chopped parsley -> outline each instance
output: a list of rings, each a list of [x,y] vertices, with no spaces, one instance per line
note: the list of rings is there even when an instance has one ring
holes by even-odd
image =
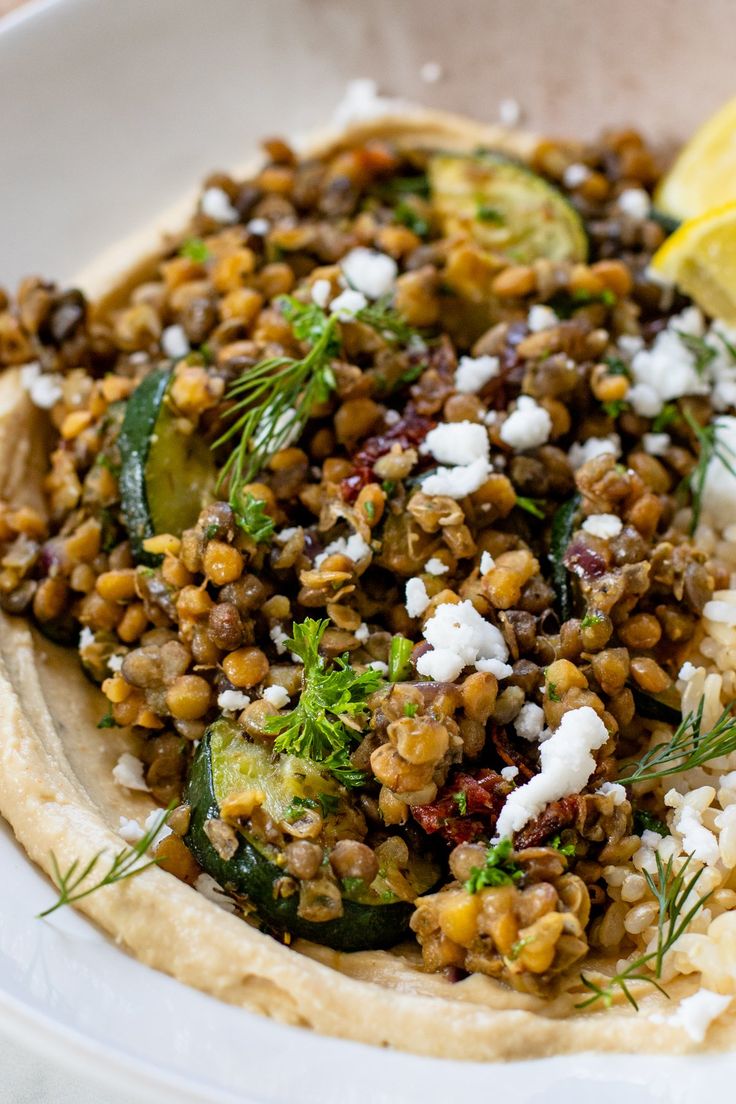
[[[464,791],[453,792],[452,799],[457,807],[459,815],[464,816],[467,814],[468,808],[468,804],[467,793]]]
[[[404,706],[404,715],[407,717],[412,718],[416,716],[418,709],[417,703],[410,702],[406,702]]]
[[[345,877],[341,879],[343,889],[347,895],[359,893],[365,889],[365,880],[361,877]]]
[[[110,728],[121,727],[115,720],[110,709],[97,723],[97,729],[106,729]]]
[[[257,543],[267,542],[271,540],[274,529],[274,522],[266,512],[266,503],[249,492],[245,496],[241,495],[239,499],[234,499],[233,506],[235,519],[240,528]]]
[[[591,628],[603,622],[604,620],[604,615],[597,613],[589,613],[587,611],[581,622],[581,629]]]
[[[413,204],[402,198],[394,209],[394,215],[397,221],[408,228],[420,238],[424,238],[429,234],[430,226],[428,221],[416,208]]]
[[[199,238],[193,237],[185,241],[179,249],[179,255],[188,259],[196,263],[204,263],[211,258],[211,253],[203,240]]]
[[[557,833],[547,841],[546,845],[553,848],[562,854],[569,857],[574,856],[576,850],[574,842],[570,841],[563,844],[561,837],[561,833]]]
[[[602,403],[602,407],[606,414],[613,419],[617,419],[621,414],[629,409],[629,403],[624,399],[618,399],[605,402]]]
[[[655,418],[652,427],[653,432],[660,432],[664,430],[671,424],[679,418],[680,414],[679,410],[676,404],[672,403],[666,403],[660,412]]]
[[[472,894],[485,887],[515,884],[523,878],[523,870],[512,860],[513,846],[511,839],[505,838],[495,845],[491,845],[488,849],[483,867],[472,869],[470,877],[465,884],[467,891]]]
[[[388,664],[389,668],[389,681],[393,683],[404,681],[409,677],[411,671],[410,660],[414,645],[412,641],[405,637],[397,634],[392,638],[390,647]]]
[[[666,823],[646,810],[638,809],[633,813],[634,830],[636,834],[640,835],[645,831],[653,831],[663,837],[670,835],[670,831]]]
[[[320,810],[322,816],[326,817],[336,812],[339,805],[339,799],[336,795],[321,791],[315,798],[295,796],[286,810],[286,818],[289,822],[293,822],[299,818],[305,809]]]

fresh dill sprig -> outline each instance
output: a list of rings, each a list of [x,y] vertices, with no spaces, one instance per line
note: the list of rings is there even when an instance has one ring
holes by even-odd
[[[241,486],[252,481],[270,457],[302,431],[315,405],[328,399],[337,383],[330,363],[339,350],[338,321],[334,315],[329,317],[315,304],[304,305],[283,296],[278,302],[296,337],[312,344],[307,353],[300,359],[287,356],[274,357],[259,362],[233,383],[226,397],[235,402],[229,413],[236,419],[214,444],[215,448],[234,440],[235,445],[220,474],[218,486],[229,480],[230,505],[237,511]]]
[[[489,886],[512,885],[519,881],[523,878],[523,870],[512,860],[513,844],[510,838],[505,838],[488,848],[483,867],[471,869],[470,877],[465,883],[466,890],[472,895],[480,889]]]
[[[360,737],[367,698],[381,686],[382,678],[378,671],[370,668],[361,673],[355,672],[344,656],[329,667],[319,652],[319,647],[329,623],[327,619],[319,621],[309,618],[302,622],[293,624],[293,637],[286,642],[286,647],[303,661],[302,690],[298,704],[290,713],[267,718],[266,731],[278,734],[274,746],[275,751],[313,760],[331,772],[344,786],[359,786],[365,779],[363,772],[355,768],[350,760],[349,749]]]
[[[694,368],[698,375],[703,376],[706,370],[718,354],[716,349],[707,342],[705,338],[676,329],[677,335],[681,342],[694,358]]]
[[[696,531],[702,513],[703,495],[709,466],[714,459],[719,460],[732,476],[736,477],[736,453],[718,437],[718,424],[716,420],[703,427],[699,424],[688,409],[682,412],[687,423],[697,439],[700,450],[696,466],[686,479],[692,497],[692,516],[690,528],[691,535]]]
[[[517,495],[515,505],[528,513],[532,516],[539,519],[543,519],[545,515],[543,510],[544,500],[526,497]]]
[[[649,781],[688,771],[714,759],[732,753],[736,748],[736,717],[732,715],[733,702],[726,706],[713,727],[707,732],[701,734],[702,719],[705,699],[701,697],[697,708],[684,717],[669,741],[657,744],[642,756],[637,763],[626,768],[618,780],[622,784],[628,785],[638,782]]]
[[[271,541],[274,529],[274,523],[272,519],[266,512],[266,503],[249,492],[243,496],[242,493],[234,506],[234,514],[236,522],[256,543]]]
[[[637,1012],[638,1004],[629,987],[632,982],[639,981],[652,985],[664,995],[669,996],[660,982],[665,955],[672,948],[711,895],[712,891],[699,898],[686,909],[690,896],[703,872],[703,867],[686,880],[687,871],[693,855],[689,855],[678,872],[673,871],[674,856],[665,865],[658,853],[656,857],[657,873],[656,880],[649,871],[644,871],[645,878],[658,906],[658,927],[656,948],[641,955],[602,984],[581,973],[581,981],[593,995],[576,1005],[577,1009],[587,1009],[601,1000],[606,1008],[610,1008],[617,990],[621,992]],[[653,973],[643,971],[653,963]]]
[[[360,309],[355,316],[357,320],[370,326],[385,339],[402,344],[408,344],[411,340],[420,336],[415,328],[411,327],[391,305],[389,297],[384,297]]]
[[[53,905],[38,914],[37,918],[44,918],[64,906],[79,901],[99,889],[133,877],[159,862],[157,858],[145,859],[146,854],[175,807],[171,804],[135,845],[122,849],[111,861],[104,873],[92,885],[80,888],[90,875],[96,871],[105,854],[104,850],[99,851],[83,868],[76,859],[64,873],[60,870],[55,853],[51,852],[50,856],[53,869],[53,879],[59,891],[59,897]]]

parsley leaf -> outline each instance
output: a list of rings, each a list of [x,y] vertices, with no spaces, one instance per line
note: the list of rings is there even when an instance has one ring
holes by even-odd
[[[666,823],[647,811],[642,809],[636,809],[633,814],[634,828],[635,833],[640,835],[645,831],[653,831],[664,837],[670,835],[670,831]]]
[[[457,807],[459,815],[463,816],[467,814],[468,808],[468,804],[467,793],[464,791],[453,792],[452,799]]]
[[[393,683],[407,680],[410,673],[410,659],[414,646],[412,641],[405,637],[397,634],[392,638],[389,653],[389,681]]]
[[[597,613],[591,613],[587,612],[581,621],[581,629],[591,628],[604,621],[604,615]]]
[[[333,665],[327,665],[318,649],[329,623],[327,619],[319,621],[309,618],[301,623],[293,623],[291,639],[286,642],[287,649],[303,660],[302,690],[297,707],[288,713],[270,717],[266,720],[266,731],[277,734],[274,750],[310,759],[321,764],[346,786],[359,786],[364,780],[364,773],[355,769],[350,759],[350,748],[360,737],[367,698],[380,687],[382,680],[379,672],[370,668],[359,674],[349,664],[346,657],[338,658]]]
[[[100,720],[96,725],[97,729],[105,729],[117,727],[121,727],[115,720],[110,709]]]
[[[424,238],[428,235],[430,228],[428,220],[422,215],[412,203],[402,198],[394,209],[394,215],[397,221],[411,230],[420,238]]]
[[[666,403],[660,412],[655,418],[652,427],[653,432],[660,432],[667,428],[670,424],[678,419],[680,415],[677,405],[673,403]]]
[[[179,249],[179,255],[191,260],[196,263],[204,263],[211,258],[211,254],[204,241],[199,238],[193,237],[185,241]]]
[[[236,499],[233,506],[235,519],[238,525],[257,543],[271,541],[274,529],[274,522],[266,512],[266,503],[249,492],[245,496],[241,495],[239,500]]]
[[[495,845],[490,846],[487,851],[484,866],[480,868],[472,868],[470,877],[465,884],[467,891],[472,894],[485,887],[511,884],[515,884],[523,878],[523,870],[512,860],[513,846],[511,839],[505,838]]]
[[[557,833],[547,841],[546,845],[555,849],[565,856],[574,856],[576,850],[574,842],[570,841],[566,843],[562,843],[561,834]]]

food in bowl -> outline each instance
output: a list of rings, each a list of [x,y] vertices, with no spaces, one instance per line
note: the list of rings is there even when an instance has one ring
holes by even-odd
[[[736,908],[736,739],[735,698],[736,345],[727,279],[718,296],[722,317],[706,315],[714,284],[687,268],[704,236],[651,205],[661,169],[636,131],[609,132],[594,144],[543,140],[438,114],[362,123],[301,157],[284,140],[267,140],[263,162],[243,179],[217,173],[206,181],[189,225],[99,297],[28,278],[0,312],[0,592],[3,668],[1,811],[60,892],[47,911],[75,903],[142,959],[222,998],[334,1034],[462,1058],[513,1057],[584,1048],[675,1050],[730,1041]],[[677,267],[696,302],[661,276]]]

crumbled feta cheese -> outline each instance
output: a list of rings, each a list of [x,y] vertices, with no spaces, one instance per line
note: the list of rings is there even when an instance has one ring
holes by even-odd
[[[398,267],[396,261],[388,255],[368,248],[359,246],[348,252],[341,262],[341,268],[348,285],[355,290],[361,292],[371,299],[377,299],[391,292],[398,273]]]
[[[541,772],[508,796],[497,823],[497,837],[510,836],[522,828],[551,802],[579,792],[586,784],[596,768],[596,762],[592,752],[600,748],[608,739],[608,732],[602,720],[590,706],[583,706],[565,713],[558,728],[540,747]]]
[[[62,398],[63,392],[59,376],[50,373],[42,374],[39,362],[32,362],[23,366],[20,371],[20,380],[22,388],[28,393],[32,403],[40,409],[50,409]]]
[[[384,421],[387,426],[391,427],[397,424],[401,420],[401,416],[397,410],[389,408],[385,412],[384,417]]]
[[[639,334],[623,334],[618,338],[617,343],[619,350],[627,356],[631,357],[637,352],[644,347],[644,340]]]
[[[530,741],[538,741],[544,728],[545,720],[543,708],[532,702],[525,702],[513,723],[517,736]]]
[[[191,350],[190,344],[186,333],[184,329],[181,325],[175,324],[167,327],[163,330],[161,337],[161,346],[162,350],[167,357],[178,360],[188,355]]]
[[[274,534],[274,539],[281,544],[286,544],[295,534],[299,532],[300,527],[289,527],[281,530]]]
[[[625,787],[619,783],[611,782],[606,781],[595,792],[600,795],[605,796],[613,796],[614,805],[618,806],[627,800],[627,795]]]
[[[719,600],[710,600],[705,605],[702,612],[703,617],[711,621],[732,626],[736,626],[736,603]]]
[[[439,82],[443,75],[443,70],[441,65],[435,61],[428,61],[423,64],[420,69],[420,78],[426,83],[431,84]]]
[[[218,708],[225,712],[236,712],[245,709],[251,700],[249,696],[241,691],[237,690],[224,690],[218,695],[217,702]],[[273,629],[272,631],[272,640],[273,638]]]
[[[277,654],[281,655],[286,652],[286,648],[285,643],[289,638],[287,634],[280,625],[276,624],[271,627],[269,631],[270,637],[276,648]]]
[[[704,864],[712,866],[718,862],[720,855],[717,836],[703,824],[701,811],[693,805],[682,799],[682,795],[671,789],[665,796],[665,804],[676,809],[673,827],[681,835],[683,850],[692,854],[695,859]]]
[[[328,544],[324,550],[316,556],[314,561],[315,567],[319,567],[330,555],[338,553],[345,555],[354,562],[359,562],[371,554],[371,548],[359,533],[352,533],[349,538],[340,537]]]
[[[161,840],[172,834],[172,830],[166,822],[165,824],[167,814],[165,810],[154,809],[145,818],[143,826],[146,833],[153,833],[149,847],[152,847]]]
[[[119,823],[118,834],[128,843],[133,845],[139,842],[145,834],[144,830],[136,820],[127,818],[121,815],[119,819]]]
[[[492,674],[499,680],[510,677],[513,673],[513,667],[510,665],[496,658],[484,659],[476,661],[475,668],[479,671]]]
[[[486,550],[484,550],[481,555],[480,564],[480,572],[483,576],[495,568],[495,562],[490,553]]]
[[[388,664],[384,662],[379,660],[375,660],[367,664],[367,667],[373,669],[377,671],[382,675],[387,676],[389,672]]]
[[[87,648],[95,643],[95,634],[86,626],[84,626],[81,631],[79,638],[79,642],[78,646],[80,651]]]
[[[686,681],[690,681],[697,672],[699,668],[689,661],[686,661],[679,670],[678,679]]]
[[[435,576],[440,576],[446,574],[449,570],[449,566],[445,564],[437,557],[432,557],[424,564],[424,571],[429,574]]]
[[[528,329],[532,332],[539,332],[557,325],[559,321],[558,317],[554,310],[548,306],[543,304],[534,304],[528,312],[527,323]]]
[[[367,305],[368,300],[362,292],[348,288],[335,298],[330,305],[330,311],[341,321],[350,321],[354,319],[358,312],[364,309]]]
[[[369,626],[364,622],[362,622],[354,633],[355,638],[361,643],[366,643],[369,638],[370,633]]]
[[[224,891],[217,881],[208,874],[202,873],[197,878],[194,883],[194,889],[212,903],[218,906],[227,912],[234,913],[238,910],[235,903]]]
[[[458,604],[441,603],[423,628],[423,635],[426,641],[432,645],[434,650],[419,657],[417,664],[417,671],[439,681],[453,681],[466,666],[480,661],[494,659],[504,662],[508,656],[508,650],[503,637],[499,630],[480,615],[468,599]]]
[[[418,577],[408,579],[405,588],[406,601],[405,607],[409,616],[413,618],[421,616],[428,607],[430,600],[426,587],[422,579]]]
[[[148,791],[149,788],[143,776],[144,765],[140,759],[128,752],[124,752],[119,758],[112,770],[112,775],[115,782],[122,787],[133,790]]]
[[[735,467],[733,457],[736,453],[736,416],[721,416],[714,423],[716,451],[711,458],[707,468],[702,498],[703,511],[704,517],[713,519],[720,530],[736,521],[736,477],[730,469]]]
[[[621,442],[617,434],[612,434],[607,437],[592,437],[581,443],[575,441],[568,451],[568,458],[573,469],[577,470],[590,460],[602,455],[610,454],[617,458],[621,455]]]
[[[651,206],[651,201],[647,192],[642,189],[636,188],[630,188],[623,191],[617,198],[617,203],[619,210],[629,217],[638,221],[644,220],[649,214]]]
[[[331,291],[331,283],[326,279],[320,278],[315,281],[311,289],[311,297],[313,302],[322,309],[326,308],[330,299]]]
[[[431,456],[443,464],[468,465],[479,459],[489,460],[490,446],[487,430],[483,425],[466,421],[452,423],[440,423],[427,434],[420,448],[422,454]]]
[[[570,189],[574,189],[580,186],[590,175],[591,171],[585,164],[575,162],[566,167],[563,174],[563,183],[566,188]]]
[[[258,236],[265,236],[268,232],[270,228],[270,222],[264,218],[252,218],[246,225],[246,230],[251,234]]]
[[[439,495],[457,499],[461,499],[479,489],[488,478],[492,470],[488,461],[482,457],[467,465],[458,466],[453,468],[441,467],[422,481],[422,490],[429,495]]]
[[[228,224],[237,222],[239,218],[238,212],[232,204],[228,194],[222,189],[218,187],[209,187],[203,193],[200,204],[202,212],[208,217],[219,223]]]
[[[507,781],[512,781],[519,775],[519,768],[515,766],[505,766],[500,772],[501,776]]]
[[[505,98],[500,101],[498,110],[499,120],[503,126],[511,128],[517,126],[521,120],[522,114],[522,110],[518,101],[512,98]]]
[[[264,688],[262,698],[278,709],[283,707],[290,701],[290,695],[284,687],[279,685],[274,685]]]
[[[114,672],[118,672],[121,670],[124,660],[124,656],[120,654],[116,654],[109,657],[107,661],[107,665],[110,671]]]
[[[548,441],[552,428],[552,422],[548,411],[529,396],[522,395],[517,399],[516,410],[507,417],[500,429],[500,439],[513,449],[522,451],[539,447]]]
[[[649,1017],[651,1021],[683,1029],[692,1040],[699,1043],[703,1042],[711,1024],[726,1011],[732,1000],[732,995],[728,994],[724,995],[702,988],[690,996],[683,999],[673,1014],[669,1016],[654,1014]]]
[[[582,526],[583,530],[601,539],[605,540],[610,539],[619,535],[623,527],[623,522],[618,516],[610,514],[595,514],[587,517]]]
[[[349,81],[341,100],[334,112],[333,121],[339,129],[355,122],[363,121],[398,112],[402,114],[415,109],[413,105],[402,99],[379,96],[376,82],[371,79],[361,78]]]
[[[654,418],[661,412],[663,403],[654,387],[646,383],[637,383],[630,387],[627,393],[627,399],[636,415],[647,418]]]
[[[667,450],[671,445],[671,438],[669,434],[665,433],[646,433],[642,435],[642,444],[645,451],[649,454],[655,456],[661,456],[665,454]]]
[[[631,360],[630,368],[634,384],[629,390],[627,397],[636,413],[646,417],[655,417],[661,410],[665,402],[687,395],[706,394],[710,391],[710,382],[706,375],[697,370],[695,355],[683,340],[682,335],[702,337],[704,332],[704,319],[697,307],[688,307],[678,315],[672,317],[665,328],[659,332],[650,348],[643,348],[634,354]]]
[[[498,357],[487,355],[482,355],[477,357],[461,356],[455,375],[454,385],[457,392],[462,393],[478,393],[490,379],[495,378],[500,372],[500,362]]]

